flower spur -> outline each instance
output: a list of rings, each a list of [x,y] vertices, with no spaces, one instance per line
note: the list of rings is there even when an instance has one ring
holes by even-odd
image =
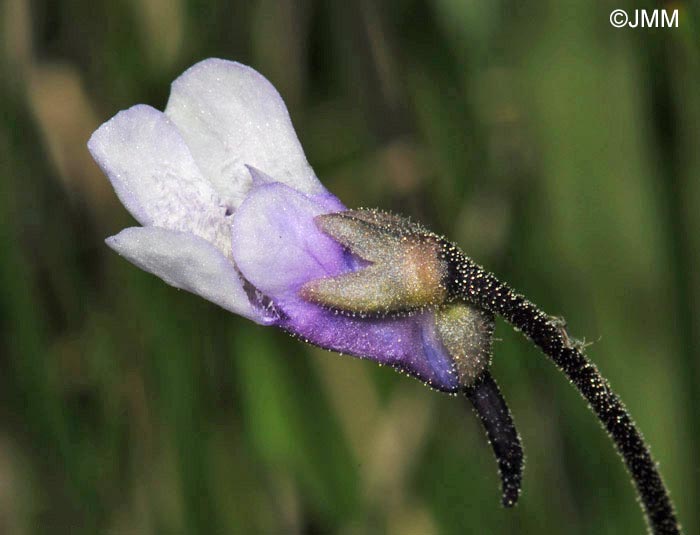
[[[195,293],[230,311],[263,325],[278,327],[314,345],[389,365],[445,392],[465,394],[483,424],[499,465],[505,506],[513,505],[519,496],[523,462],[522,447],[507,406],[489,370],[495,315],[501,315],[540,347],[569,378],[591,405],[618,448],[636,485],[652,531],[657,534],[680,532],[668,495],[650,453],[623,406],[602,377],[557,322],[467,258],[456,246],[413,222],[376,210],[349,210],[319,182],[305,158],[282,99],[269,82],[256,71],[233,62],[210,58],[193,66],[175,81],[164,113],[142,104],[121,112],[97,129],[87,146],[111,182],[120,200],[142,226],[129,228],[106,240],[109,246],[131,262],[176,287]]]

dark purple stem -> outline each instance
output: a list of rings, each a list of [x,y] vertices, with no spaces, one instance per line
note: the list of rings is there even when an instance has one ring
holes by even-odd
[[[492,447],[497,461],[502,485],[502,504],[506,507],[513,507],[517,502],[521,488],[524,457],[520,438],[514,425],[510,411],[493,377],[486,371],[469,387],[465,389],[465,394],[485,429],[489,443]]]
[[[465,256],[455,245],[444,242],[443,256],[450,267],[448,282],[450,293],[454,298],[463,299],[495,314],[499,314],[538,346],[572,382],[601,421],[622,457],[637,489],[651,532],[655,535],[680,535],[681,531],[670,497],[648,447],[623,404],[597,369],[581,351],[580,347],[568,337],[560,321],[548,316],[523,296],[517,293]]]

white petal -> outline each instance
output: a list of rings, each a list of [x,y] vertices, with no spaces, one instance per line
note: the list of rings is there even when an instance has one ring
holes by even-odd
[[[170,285],[198,295],[230,311],[262,324],[271,324],[276,319],[272,313],[268,314],[261,308],[252,305],[243,286],[242,280],[231,262],[218,250],[205,240],[188,233],[156,227],[132,227],[124,230],[118,234],[107,239],[106,243],[119,254],[140,268],[157,276]]]
[[[213,243],[227,255],[230,251],[230,222],[226,215],[228,209],[212,187],[202,176],[186,144],[172,122],[161,112],[145,105],[138,105],[119,113],[99,128],[92,136],[88,143],[88,147],[97,162],[110,179],[120,200],[140,223],[191,232]]]
[[[208,59],[193,66],[173,82],[169,101],[165,112],[178,127],[204,174],[224,200],[235,208],[240,204],[251,186],[251,179],[245,165],[251,165],[278,181],[305,193],[315,194],[325,191],[308,163],[292,125],[286,106],[275,88],[261,75],[253,69],[237,63],[218,59]]]

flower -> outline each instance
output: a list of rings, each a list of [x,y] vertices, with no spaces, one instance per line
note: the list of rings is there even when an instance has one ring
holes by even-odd
[[[395,216],[376,211],[346,211],[345,206],[320,183],[307,161],[291,123],[285,104],[273,86],[256,71],[238,63],[210,58],[191,67],[173,82],[165,113],[141,104],[116,114],[93,134],[87,147],[110,180],[120,200],[142,226],[127,228],[105,242],[125,259],[176,287],[197,294],[225,309],[263,325],[276,326],[313,345],[386,364],[418,378],[438,390],[458,391],[488,364],[493,318],[466,304],[442,304],[434,235]],[[341,300],[355,299],[345,309],[357,308],[359,314],[341,313],[333,304],[335,294]]]
[[[260,324],[278,327],[314,345],[383,363],[416,377],[439,390],[464,393],[482,423],[499,465],[504,506],[514,506],[520,493],[524,458],[520,439],[505,400],[488,369],[496,313],[520,331],[549,357],[588,401],[621,454],[636,486],[652,532],[680,534],[674,508],[651,453],[618,396],[558,321],[467,257],[456,245],[399,216],[375,210],[349,210],[319,182],[305,158],[282,99],[268,81],[250,67],[211,58],[195,65],[174,81],[165,113],[141,104],[121,112],[97,129],[87,145],[123,203],[140,224],[107,239],[107,244],[131,262],[178,288],[184,289]]]

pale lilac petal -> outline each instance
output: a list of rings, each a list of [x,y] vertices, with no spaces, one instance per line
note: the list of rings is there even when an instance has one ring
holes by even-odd
[[[240,204],[251,186],[251,178],[245,165],[250,165],[279,181],[305,193],[317,194],[325,191],[307,161],[291,122],[286,106],[275,88],[261,75],[251,68],[234,62],[211,58],[194,65],[173,82],[170,96],[165,112],[177,126],[185,139],[198,165],[219,194],[234,208]]]
[[[227,208],[212,187],[202,176],[187,146],[174,125],[162,112],[145,105],[138,105],[119,113],[100,127],[92,136],[88,143],[88,147],[94,158],[111,181],[116,192],[123,204],[141,224],[191,232],[214,244],[227,255],[230,250],[230,220],[227,216]]]
[[[297,291],[305,282],[347,269],[345,256],[342,250],[333,239],[318,231],[313,219],[317,215],[329,212],[328,207],[282,184],[274,183],[254,188],[239,209],[245,212],[239,217],[238,210],[233,218],[233,256],[242,272],[255,285],[265,294],[272,295],[282,303],[289,299],[296,300]],[[345,209],[334,196],[336,211]],[[259,287],[253,279],[262,283]]]
[[[107,239],[106,243],[119,254],[140,268],[159,277],[170,285],[198,295],[230,311],[264,325],[276,323],[277,317],[273,311],[265,309],[264,303],[250,299],[234,266],[220,251],[203,239],[188,233],[156,227],[134,227],[123,230],[118,234]]]
[[[332,350],[374,360],[417,376],[435,388],[452,391],[458,388],[458,377],[451,359],[436,336],[433,312],[426,312],[403,318],[363,318],[342,316],[305,301],[297,294],[302,285],[313,279],[335,275],[357,269],[359,263],[337,243],[318,230],[313,219],[317,215],[345,209],[334,196],[305,196],[279,183],[256,187],[235,213],[233,228],[233,256],[244,277],[270,298],[283,313],[278,325],[310,343]]]

